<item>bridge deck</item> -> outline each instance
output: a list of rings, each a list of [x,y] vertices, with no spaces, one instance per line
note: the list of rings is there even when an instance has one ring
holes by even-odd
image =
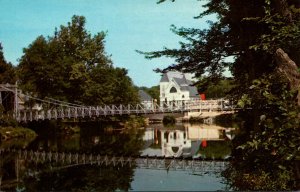
[[[224,106],[224,102],[221,100],[205,100],[207,101],[199,100],[194,100],[190,101],[179,101],[169,102],[161,106],[154,104],[148,105],[146,106],[141,104],[133,105],[122,105],[100,106],[92,107],[94,106],[81,107],[67,106],[63,106],[56,108],[45,110],[30,110],[22,109],[24,110],[19,110],[16,116],[17,121],[34,121],[40,120],[49,119],[82,118],[87,118],[103,116],[123,115],[140,114],[147,114],[170,113],[179,113],[195,111],[221,111],[225,110]],[[226,109],[232,109],[231,107]]]
[[[219,100],[202,100],[198,99],[188,100],[178,100],[174,101],[162,102],[160,106],[155,102],[151,102],[147,103],[132,105],[115,105],[93,106],[85,106],[66,102],[57,100],[56,99],[48,98],[46,100],[24,94],[20,91],[16,85],[6,85],[0,84],[0,91],[8,91],[14,93],[14,117],[18,122],[25,121],[35,121],[48,119],[49,120],[53,119],[76,118],[87,118],[103,116],[123,115],[138,114],[168,113],[172,113],[196,111],[200,111],[204,110],[209,111],[221,111],[231,109],[232,111],[233,107],[231,106],[225,106],[225,104],[230,102],[221,99]],[[24,102],[25,98],[30,100],[34,103],[40,103],[40,106],[35,106],[35,109],[26,107],[24,106]],[[47,109],[44,107],[47,106]]]

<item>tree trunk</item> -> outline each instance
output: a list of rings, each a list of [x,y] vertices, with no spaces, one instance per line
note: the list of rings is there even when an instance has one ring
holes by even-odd
[[[297,99],[297,103],[299,107],[300,105],[300,75],[299,70],[295,62],[289,58],[289,56],[280,48],[276,50],[275,56],[278,67],[278,70],[280,74],[284,76],[289,81],[291,88],[298,91]]]

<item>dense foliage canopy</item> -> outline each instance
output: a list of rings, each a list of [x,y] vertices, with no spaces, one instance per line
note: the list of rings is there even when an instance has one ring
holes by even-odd
[[[28,47],[24,49],[24,54],[21,59],[18,68],[18,72],[20,83],[24,90],[41,98],[49,97],[74,103],[81,103],[91,105],[130,103],[138,101],[138,95],[136,90],[133,85],[132,80],[128,77],[126,69],[113,67],[112,61],[105,51],[105,32],[100,32],[93,36],[85,29],[85,18],[82,16],[73,16],[71,22],[66,26],[61,25],[59,30],[56,29],[54,35],[46,38],[42,36],[37,37]]]
[[[203,79],[207,82],[215,82],[223,78],[224,71],[228,68],[233,76],[235,86],[231,92],[236,99],[238,105],[242,110],[238,113],[244,120],[238,137],[234,140],[233,167],[229,175],[237,188],[244,190],[286,190],[294,187],[294,176],[292,160],[299,156],[300,142],[300,135],[299,108],[296,97],[299,85],[292,86],[289,78],[277,72],[280,64],[276,59],[276,51],[281,47],[299,67],[300,63],[300,8],[300,2],[296,0],[249,0],[245,1],[223,0],[208,0],[203,7],[207,9],[196,18],[202,18],[207,15],[215,14],[218,20],[210,23],[209,29],[183,28],[171,27],[172,31],[186,40],[180,43],[180,48],[176,49],[165,48],[161,51],[142,52],[149,59],[165,56],[175,58],[175,63],[163,70],[158,69],[158,71],[178,70],[184,72],[194,73],[199,79]],[[157,3],[161,3],[168,0],[161,0]],[[292,69],[296,73],[300,72],[296,70]]]
[[[0,84],[4,84],[8,83],[11,84],[15,84],[16,80],[16,77],[15,68],[12,64],[7,62],[4,57],[3,52],[3,48],[0,42]]]
[[[209,21],[210,25],[210,29],[179,28],[172,26],[171,30],[178,35],[182,37],[185,41],[180,43],[180,49],[171,49],[165,48],[164,50],[145,53],[146,58],[154,58],[163,56],[175,58],[176,63],[163,70],[179,70],[185,72],[193,72],[198,79],[206,73],[211,80],[216,80],[223,76],[225,69],[228,67],[239,84],[244,85],[239,88],[239,92],[242,93],[250,86],[253,80],[259,78],[263,74],[272,72],[276,66],[272,57],[276,49],[280,47],[284,49],[296,63],[300,63],[299,52],[299,31],[299,10],[295,8],[297,1],[267,1],[263,0],[257,1],[252,0],[248,1],[218,0],[212,0],[205,4],[206,11],[200,14],[198,19],[210,14],[216,14],[218,19],[216,22]],[[290,22],[287,22],[285,17],[282,12],[287,11],[291,14]],[[232,56],[235,59],[227,59]],[[288,5],[293,5],[290,9]],[[158,2],[163,2],[166,0],[162,0]],[[246,88],[241,90],[242,87]]]

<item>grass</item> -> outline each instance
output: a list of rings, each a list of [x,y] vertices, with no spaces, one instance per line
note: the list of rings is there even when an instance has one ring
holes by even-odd
[[[13,127],[9,126],[7,127],[0,127],[0,136],[1,142],[4,141],[12,139],[20,138],[29,139],[35,138],[37,135],[33,130],[20,127]]]

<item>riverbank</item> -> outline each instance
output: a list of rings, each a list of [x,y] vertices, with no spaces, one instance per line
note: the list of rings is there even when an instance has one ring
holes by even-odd
[[[6,127],[0,127],[0,148],[4,149],[15,148],[24,148],[28,146],[37,136],[37,135],[33,130],[26,128],[20,127],[16,127],[8,126]]]
[[[38,135],[32,130],[27,128],[19,127],[14,127],[8,126],[10,127],[0,127],[0,140],[1,142],[10,140],[15,139],[20,139],[18,138],[27,139],[33,139]]]
[[[205,112],[203,113],[196,112],[188,114],[184,117],[177,117],[173,114],[163,116],[163,119],[159,120],[153,121],[153,119],[149,119],[150,123],[164,123],[166,124],[178,122],[196,124],[215,124],[226,127],[239,127],[240,122],[241,124],[241,119],[239,118],[237,113],[229,112]]]
[[[113,117],[109,117],[105,119],[101,118],[89,120],[87,119],[81,119],[73,120],[69,119],[59,120],[51,120],[37,121],[29,122],[23,126],[28,127],[33,130],[39,135],[42,130],[38,127],[43,127],[43,129],[47,129],[49,133],[54,133],[54,132],[58,133],[62,135],[72,135],[80,132],[82,124],[83,125],[87,127],[95,125],[99,125],[99,129],[120,130],[139,128],[141,128],[146,127],[149,123],[146,118],[138,116],[130,115],[132,116],[120,117],[122,116]]]

